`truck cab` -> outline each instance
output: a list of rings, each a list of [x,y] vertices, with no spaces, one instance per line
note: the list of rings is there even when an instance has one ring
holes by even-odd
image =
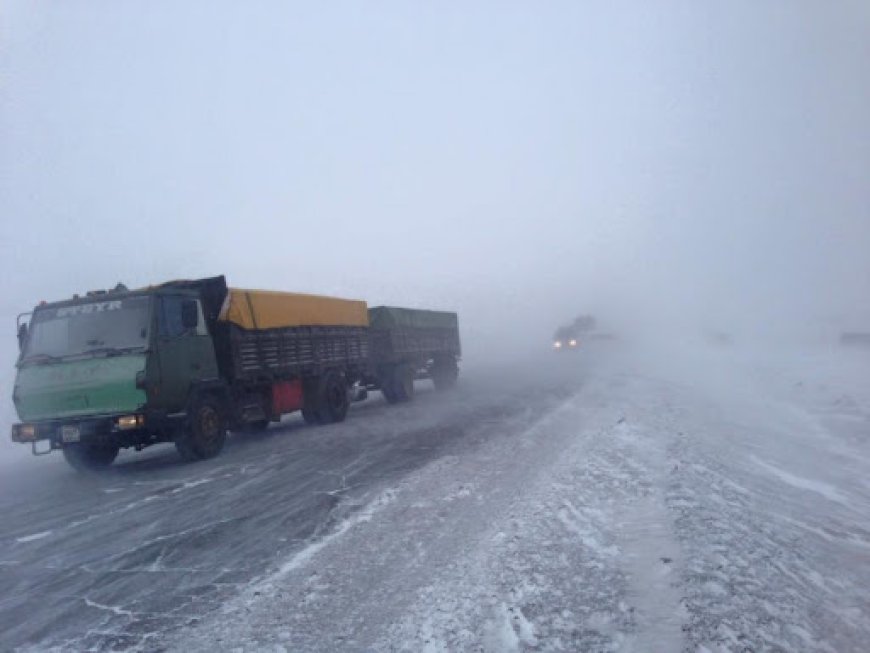
[[[29,323],[18,328],[20,351],[12,399],[21,423],[13,425],[12,440],[30,443],[37,456],[59,448],[70,463],[79,469],[109,466],[122,447],[142,448],[157,442],[173,440],[186,419],[192,396],[200,385],[219,382],[214,346],[197,291],[169,287],[130,291],[123,289],[90,293],[67,301],[40,304],[32,311]]]

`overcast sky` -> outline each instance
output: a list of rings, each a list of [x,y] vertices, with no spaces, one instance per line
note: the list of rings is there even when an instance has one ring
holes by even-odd
[[[45,2],[0,0],[0,315],[11,316],[42,299],[59,299],[86,289],[224,273],[232,285],[337,294],[380,302],[459,309],[467,332],[479,335],[510,319],[536,335],[585,310],[682,314],[699,323],[755,318],[758,323],[837,319],[856,325],[867,316],[870,274],[870,7],[868,2],[320,2]]]

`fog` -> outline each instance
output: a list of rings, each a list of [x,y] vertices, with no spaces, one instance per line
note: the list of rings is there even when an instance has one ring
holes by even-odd
[[[338,2],[107,0],[0,0],[0,587],[0,650],[287,650],[296,651],[745,650],[858,651],[870,640],[870,347],[841,345],[844,331],[870,342],[870,1],[787,0]],[[29,330],[28,360],[16,378],[16,317],[38,304],[124,283],[130,288],[224,274],[230,286],[333,295],[379,304],[457,311],[462,348],[459,366],[453,323],[402,325],[372,337],[358,328],[280,331],[281,342],[237,329],[207,341],[194,305],[174,296],[154,303],[153,329],[129,322],[134,348],[101,327],[82,330],[83,353],[66,347],[67,320],[45,321]],[[597,329],[554,347],[556,329],[591,314]]]
[[[843,329],[870,329],[870,186],[870,10],[864,2],[594,3],[336,3],[328,7],[302,3],[42,3],[4,2],[0,24],[0,230],[1,308],[10,348],[14,349],[13,317],[43,299],[56,300],[87,289],[225,274],[231,285],[332,294],[383,303],[458,310],[468,356],[545,347],[555,327],[586,311],[619,333],[697,334],[710,329],[731,333],[739,340],[830,340]]]

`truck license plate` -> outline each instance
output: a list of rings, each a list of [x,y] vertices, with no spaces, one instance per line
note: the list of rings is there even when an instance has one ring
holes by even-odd
[[[78,426],[73,426],[65,425],[61,427],[61,437],[63,442],[67,443],[80,442],[80,430]]]

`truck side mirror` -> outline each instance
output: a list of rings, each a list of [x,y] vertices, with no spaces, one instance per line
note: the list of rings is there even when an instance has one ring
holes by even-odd
[[[181,313],[182,325],[185,330],[195,329],[198,325],[198,316],[199,318],[197,302],[194,300],[183,300],[181,307]]]
[[[18,341],[19,351],[23,351],[23,350],[27,335],[27,323],[23,323],[19,325],[17,335]]]

